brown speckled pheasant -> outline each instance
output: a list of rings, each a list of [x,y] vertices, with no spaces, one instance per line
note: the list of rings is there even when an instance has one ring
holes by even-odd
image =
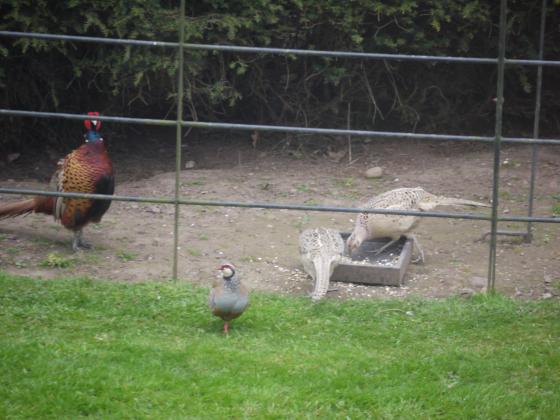
[[[87,130],[85,137],[85,143],[58,162],[58,167],[51,181],[56,184],[56,190],[61,192],[90,193],[112,195],[114,191],[114,179],[112,165],[100,132],[101,122],[97,120],[85,120],[84,124]],[[82,240],[82,230],[89,222],[99,222],[111,204],[109,200],[74,199],[58,197],[36,197],[32,199],[0,205],[0,219],[22,215],[33,212],[51,215],[64,226],[74,232],[73,249],[87,248],[91,246]],[[100,113],[89,112],[90,116],[96,116]]]
[[[395,243],[404,235],[411,238],[419,253],[418,261],[424,262],[424,254],[415,236],[410,233],[420,222],[420,218],[416,216],[388,215],[360,213],[356,220],[354,230],[347,240],[347,246],[350,254],[361,245],[362,241],[381,238],[391,238],[390,242],[383,246],[378,253]],[[439,206],[461,206],[490,207],[490,205],[474,201],[433,195],[418,187],[414,188],[402,188],[389,191],[375,197],[360,208],[376,209],[423,211],[430,211]]]
[[[324,228],[306,229],[300,236],[299,243],[300,255],[304,269],[314,280],[314,288],[310,295],[313,300],[319,300],[327,293],[330,279],[334,269],[338,263],[344,252],[344,241],[338,232],[332,229]]]
[[[216,282],[210,292],[208,303],[211,310],[214,315],[220,317],[224,322],[224,333],[228,334],[230,321],[240,316],[245,310],[249,303],[249,296],[247,288],[241,284],[240,280],[235,268],[232,264],[224,264],[217,268],[221,271],[222,277],[218,282]]]

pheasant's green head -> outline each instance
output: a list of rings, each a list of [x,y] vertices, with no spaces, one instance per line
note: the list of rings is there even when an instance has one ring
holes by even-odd
[[[84,120],[84,124],[87,130],[85,137],[86,143],[103,142],[103,139],[100,132],[101,125],[101,121],[94,119],[89,120]],[[88,116],[89,115],[93,117],[99,116],[99,112],[88,112]]]

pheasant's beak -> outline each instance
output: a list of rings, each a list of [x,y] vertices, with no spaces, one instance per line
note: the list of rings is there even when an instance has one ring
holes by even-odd
[[[354,237],[352,234],[347,240],[345,243],[344,251],[347,256],[350,257],[351,257],[353,252],[355,248],[355,242]]]

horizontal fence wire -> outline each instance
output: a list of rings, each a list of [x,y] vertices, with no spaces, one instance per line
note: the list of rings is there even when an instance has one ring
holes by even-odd
[[[230,52],[303,56],[383,60],[406,61],[437,62],[483,64],[497,64],[497,58],[470,57],[444,56],[418,55],[380,53],[336,51],[278,48],[211,44],[204,44],[182,43],[184,49],[197,50],[224,51]],[[113,38],[39,33],[8,31],[0,31],[0,36],[20,38],[30,38],[57,41],[68,41],[118,45],[178,48],[180,44],[176,42],[169,42]],[[560,60],[505,59],[505,63],[509,65],[522,65],[533,66],[537,65],[550,66],[560,66]]]
[[[492,217],[484,215],[469,213],[396,210],[344,207],[328,206],[316,206],[300,204],[289,204],[254,202],[222,201],[204,200],[192,200],[151,197],[110,195],[35,190],[31,189],[0,188],[0,194],[15,194],[62,197],[67,198],[78,198],[95,199],[111,201],[136,202],[158,204],[176,204],[194,206],[227,207],[271,209],[278,209],[282,210],[349,213],[363,213],[413,216],[437,218],[445,218],[490,221]],[[516,221],[523,222],[530,221],[538,223],[560,223],[560,217],[527,217],[514,215],[498,217],[498,221]]]
[[[491,136],[484,136],[401,132],[318,128],[286,126],[278,126],[254,124],[242,124],[211,122],[186,121],[180,123],[185,127],[208,129],[222,129],[255,131],[282,132],[305,134],[315,134],[366,137],[373,137],[404,140],[425,140],[494,143],[495,137]],[[68,119],[74,120],[93,119],[118,123],[176,127],[177,120],[152,119],[123,117],[102,115],[93,117],[85,114],[78,114],[4,109],[0,109],[0,116],[11,116]],[[538,139],[518,137],[501,137],[501,143],[541,145],[560,145],[560,139]]]

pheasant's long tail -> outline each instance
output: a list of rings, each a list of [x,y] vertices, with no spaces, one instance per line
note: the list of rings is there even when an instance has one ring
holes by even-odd
[[[438,205],[461,206],[487,207],[491,207],[491,205],[489,204],[464,199],[456,198],[443,197],[439,196],[438,199]]]
[[[318,300],[325,296],[328,290],[329,286],[331,271],[331,264],[335,264],[332,259],[324,257],[319,257],[314,260],[315,272],[316,276],[313,290],[310,297],[314,300]]]
[[[53,214],[53,204],[54,202],[52,197],[36,197],[36,198],[0,205],[0,219],[1,219],[23,215],[33,212],[51,215]]]

